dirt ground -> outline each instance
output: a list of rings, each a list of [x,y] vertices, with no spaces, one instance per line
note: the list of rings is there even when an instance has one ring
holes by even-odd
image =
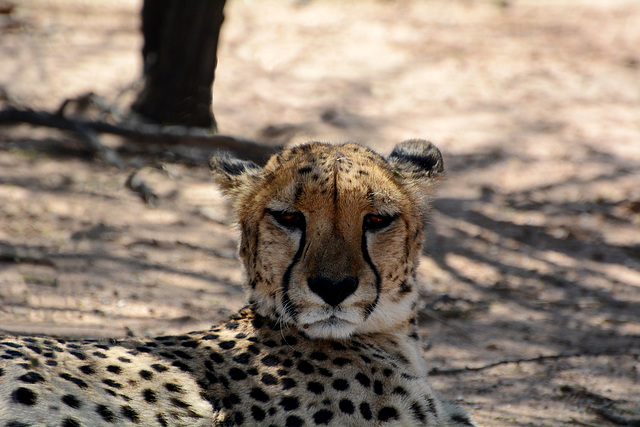
[[[499,364],[482,370],[433,375],[433,383],[443,394],[468,409],[482,426],[593,426],[640,425],[640,6],[637,0],[438,0],[356,1],[228,0],[219,54],[214,106],[220,132],[275,145],[314,139],[334,141],[357,140],[387,154],[402,139],[416,137],[432,139],[444,153],[448,177],[439,192],[419,274],[424,284],[421,323],[426,359],[437,370],[481,367],[495,362],[560,355],[541,360]],[[86,154],[76,135],[48,128],[17,125],[0,127],[0,331],[83,337],[146,336],[207,328],[243,305],[242,276],[235,253],[238,235],[219,192],[210,182],[207,169],[122,152],[127,143],[105,134],[102,142],[120,150],[127,164],[122,171]],[[141,74],[139,20],[140,1],[20,0],[10,15],[0,15],[0,106],[19,105],[54,112],[64,100],[92,91],[125,115]],[[130,173],[142,165],[138,174],[158,195],[157,203],[148,205],[124,185]]]

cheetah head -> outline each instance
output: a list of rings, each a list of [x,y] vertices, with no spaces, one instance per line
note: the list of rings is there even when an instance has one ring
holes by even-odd
[[[414,313],[417,295],[415,273],[424,235],[424,227],[427,205],[435,182],[443,173],[442,155],[435,146],[424,140],[409,140],[397,145],[387,159],[358,144],[333,145],[314,142],[292,148],[273,156],[264,167],[222,154],[212,156],[211,165],[214,179],[231,199],[241,231],[240,255],[247,273],[250,301],[258,313],[284,325],[297,327],[311,338],[343,339],[355,334],[398,331],[407,326]]]

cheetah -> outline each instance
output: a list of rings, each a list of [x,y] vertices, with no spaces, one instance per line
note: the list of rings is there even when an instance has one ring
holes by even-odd
[[[0,337],[0,426],[230,426],[253,425],[301,426],[361,426],[368,425],[475,426],[468,414],[438,397],[429,384],[415,321],[417,301],[416,268],[421,250],[429,201],[438,178],[444,173],[441,152],[428,141],[412,140],[398,144],[387,159],[358,144],[333,145],[316,142],[300,145],[273,156],[264,167],[223,154],[211,157],[212,176],[230,200],[242,235],[238,251],[245,270],[248,304],[225,323],[209,330],[149,339],[97,340],[72,341],[47,337]]]

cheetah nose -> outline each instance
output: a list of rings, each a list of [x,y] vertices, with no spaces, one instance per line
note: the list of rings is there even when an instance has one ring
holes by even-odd
[[[357,278],[349,277],[335,281],[322,276],[316,276],[316,277],[308,279],[308,284],[310,289],[324,300],[328,304],[335,307],[343,301],[350,295],[354,293],[358,286]]]

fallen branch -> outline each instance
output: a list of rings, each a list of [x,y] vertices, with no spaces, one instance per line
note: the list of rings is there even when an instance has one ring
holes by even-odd
[[[264,163],[280,147],[272,147],[259,144],[255,142],[224,135],[211,135],[206,130],[176,126],[167,126],[139,123],[123,123],[116,125],[103,122],[67,118],[60,115],[29,109],[21,109],[10,107],[0,111],[0,124],[26,123],[73,131],[84,128],[99,133],[107,133],[121,136],[134,141],[169,145],[182,144],[200,146],[209,146],[232,151],[240,157],[260,163]]]
[[[16,263],[30,263],[50,266],[54,266],[54,263],[45,248],[40,247],[21,245],[13,245],[4,241],[0,241],[0,261]]]
[[[636,417],[632,418],[622,414],[616,410],[609,407],[603,406],[598,407],[592,407],[591,410],[601,417],[615,424],[623,426],[634,427],[640,427],[640,418]]]
[[[592,352],[587,351],[583,352],[562,353],[551,355],[542,355],[537,357],[502,360],[476,367],[468,367],[449,369],[442,369],[434,368],[430,370],[429,375],[454,375],[462,373],[478,372],[490,369],[501,365],[510,364],[532,363],[536,363],[548,360],[554,360],[575,357],[613,356],[633,356],[640,357],[640,351],[608,351]]]
[[[143,201],[149,205],[154,206],[158,205],[158,197],[151,188],[138,175],[139,170],[134,170],[129,176],[126,182],[126,186],[131,190],[139,195]]]
[[[78,123],[73,130],[83,139],[88,146],[91,152],[97,153],[105,162],[119,169],[123,169],[124,164],[117,153],[112,149],[106,146],[101,143],[98,136],[95,131],[90,128]]]
[[[638,414],[628,414],[634,417],[627,416],[627,411],[617,406],[624,401],[617,401],[593,392],[581,386],[577,386],[566,384],[560,387],[560,391],[566,396],[577,398],[578,401],[588,402],[588,409],[603,418],[615,424],[623,426],[631,426],[640,427],[640,418],[636,416]]]

